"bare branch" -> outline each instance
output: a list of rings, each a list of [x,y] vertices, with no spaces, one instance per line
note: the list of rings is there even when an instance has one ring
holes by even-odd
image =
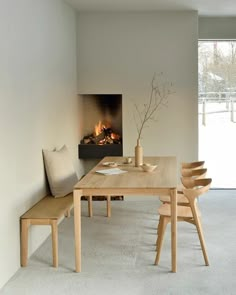
[[[135,119],[136,126],[138,133],[138,139],[142,138],[141,137],[142,132],[144,128],[148,127],[147,122],[152,121],[156,121],[156,117],[157,113],[161,108],[162,106],[167,107],[168,101],[168,97],[173,94],[172,87],[173,87],[172,83],[166,82],[162,82],[163,74],[164,73],[160,73],[158,76],[158,80],[156,75],[155,72],[151,81],[151,89],[149,98],[148,102],[143,105],[143,108],[140,112],[140,108],[135,104],[135,108],[136,114],[138,118]]]

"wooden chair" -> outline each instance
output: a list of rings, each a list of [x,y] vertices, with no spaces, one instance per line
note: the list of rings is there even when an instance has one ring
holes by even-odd
[[[183,178],[187,177],[191,177],[193,179],[200,179],[205,178],[207,171],[207,169],[205,168],[199,169],[195,169],[193,170],[189,168],[187,169],[185,168],[181,170],[181,173]],[[182,183],[181,185],[181,191],[180,193],[177,189],[177,204],[180,205],[185,206],[189,206],[189,202],[187,198],[183,195],[183,191],[184,187]],[[164,203],[170,203],[170,198],[167,194],[166,196],[164,195],[165,196],[160,196],[160,201]],[[188,181],[185,185],[189,185]],[[192,187],[188,187],[186,188],[190,188]]]
[[[209,190],[212,180],[207,178],[202,179],[182,178],[184,187],[192,187],[183,189],[183,193],[185,197],[186,197],[188,201],[190,206],[177,206],[177,221],[186,221],[191,223],[195,225],[197,230],[202,250],[205,262],[208,267],[209,261],[207,255],[203,233],[201,223],[199,210],[197,204],[197,197],[203,194]],[[161,205],[158,211],[160,215],[159,224],[158,226],[157,251],[155,262],[156,266],[159,263],[161,251],[163,243],[164,235],[167,224],[171,221],[171,209],[170,204],[165,203]]]
[[[185,177],[183,174],[182,174],[184,170],[188,169],[189,171],[191,170],[202,169],[204,167],[205,161],[197,161],[193,162],[182,162],[181,165],[181,175]],[[177,192],[181,194],[183,194],[182,188],[183,189],[182,185],[178,185],[177,188]]]
[[[187,168],[183,168],[182,167],[181,172],[182,177],[191,177],[196,179],[200,179],[205,178],[207,171],[207,169],[206,168],[194,169]]]
[[[192,177],[194,179],[201,179],[206,177],[207,169],[205,168],[194,169],[188,168],[182,168],[181,171],[181,176],[184,177]],[[183,194],[183,184],[179,184],[181,185],[178,185],[177,190],[178,194]]]
[[[181,168],[184,169],[199,169],[203,168],[203,167],[205,163],[205,161],[198,161],[194,162],[182,162],[181,164]]]

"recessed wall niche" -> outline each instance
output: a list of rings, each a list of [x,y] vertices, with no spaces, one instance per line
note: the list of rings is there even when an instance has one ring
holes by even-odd
[[[122,129],[122,94],[84,94],[80,95],[82,111],[82,136],[79,146],[79,158],[84,159],[99,159],[105,156],[123,156]]]

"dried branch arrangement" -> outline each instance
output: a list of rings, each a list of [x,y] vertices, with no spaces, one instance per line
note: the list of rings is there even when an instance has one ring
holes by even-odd
[[[173,87],[172,83],[164,81],[163,77],[163,73],[157,74],[159,75],[154,74],[151,83],[151,88],[150,97],[147,103],[145,103],[141,106],[136,105],[135,103],[135,108],[134,119],[135,121],[138,134],[138,140],[140,140],[142,134],[143,128],[148,127],[147,124],[148,122],[157,120],[157,114],[159,110],[163,107],[167,107],[168,103],[168,97],[172,94],[174,93],[172,89]]]

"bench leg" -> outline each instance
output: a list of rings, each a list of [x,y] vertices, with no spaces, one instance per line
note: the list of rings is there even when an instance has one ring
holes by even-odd
[[[58,267],[58,229],[57,220],[51,220],[52,237],[52,247],[53,261],[53,265],[54,267]]]
[[[107,217],[111,217],[111,197],[109,196],[107,196]]]
[[[92,196],[88,196],[88,209],[89,217],[93,217],[93,213],[92,202]]]
[[[23,267],[27,266],[28,250],[28,230],[29,224],[30,224],[28,219],[21,219],[21,266]]]

